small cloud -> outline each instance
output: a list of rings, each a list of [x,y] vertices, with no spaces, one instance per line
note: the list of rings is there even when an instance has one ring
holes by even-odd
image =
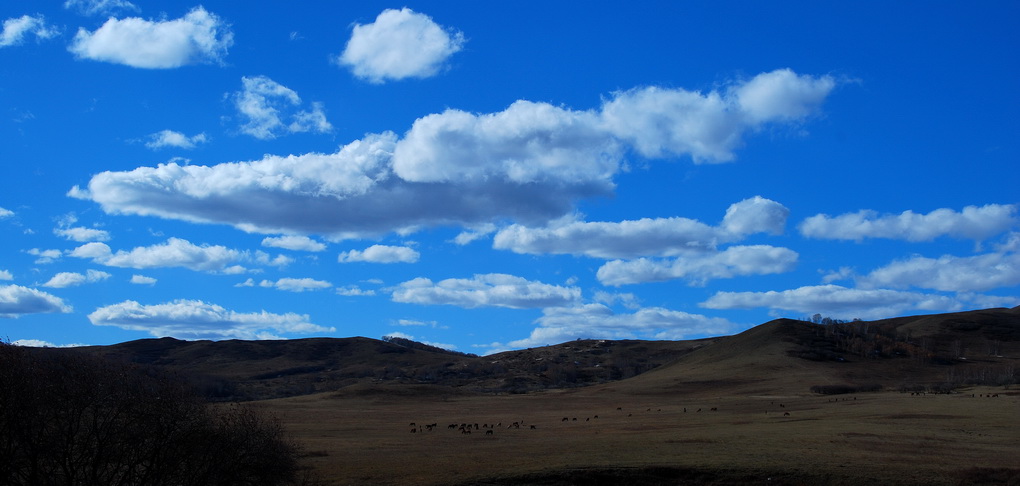
[[[343,52],[337,59],[339,64],[350,67],[355,76],[375,83],[408,78],[426,78],[436,75],[444,66],[448,58],[462,49],[465,42],[464,33],[438,25],[429,16],[404,8],[400,10],[388,9],[379,14],[374,23],[354,25],[352,34]]]
[[[3,219],[11,217],[15,215],[15,213],[2,207],[0,207],[0,219]]]
[[[69,228],[55,228],[53,233],[68,240],[78,242],[107,241],[111,239],[110,235],[108,231],[93,228],[79,227],[73,227]]]
[[[92,283],[105,280],[111,277],[109,273],[96,270],[88,270],[86,274],[70,272],[62,272],[57,274],[48,281],[42,285],[43,287],[56,288],[63,288],[81,285],[87,283]]]
[[[9,280],[7,281],[13,280],[13,276],[9,271],[5,270],[0,270],[0,280]]]
[[[46,341],[33,339],[19,339],[10,343],[17,346],[30,347],[59,348],[69,348],[85,346],[84,344],[71,344],[57,345]]]
[[[138,68],[153,69],[168,69],[196,63],[222,63],[227,51],[233,44],[233,35],[228,24],[200,6],[191,10],[182,18],[170,20],[152,21],[134,17],[119,19],[111,17],[94,33],[80,27],[68,50],[79,58],[125,65]]]
[[[124,10],[136,12],[141,11],[138,7],[126,0],[67,0],[64,4],[64,9],[77,9],[81,14],[89,16],[102,15],[112,15]]]
[[[373,290],[367,290],[361,289],[359,286],[354,285],[350,286],[340,287],[336,289],[336,294],[343,296],[373,296],[377,293]]]
[[[258,285],[265,287],[273,287],[283,291],[296,292],[303,292],[323,289],[332,287],[331,283],[310,278],[281,278],[275,282],[264,280]],[[243,286],[249,286],[247,281]]]
[[[404,247],[380,245],[374,245],[362,251],[354,250],[341,253],[338,258],[338,262],[343,263],[359,262],[382,263],[414,263],[418,261],[420,257],[420,253],[408,247]]]
[[[153,150],[168,147],[184,149],[194,149],[197,145],[208,142],[208,138],[205,133],[189,136],[182,133],[170,130],[163,130],[148,136],[149,141],[145,143],[145,146]]]
[[[572,287],[564,287],[533,281],[507,274],[476,275],[470,279],[447,279],[435,283],[426,278],[418,278],[401,283],[393,290],[392,297],[393,302],[412,303],[426,305],[453,305],[466,308],[491,307],[500,307],[520,309],[554,307],[567,305],[577,302],[581,296],[580,288]]]
[[[33,247],[33,249],[27,250],[26,253],[38,257],[35,261],[36,264],[48,264],[53,262],[60,258],[63,253],[59,250],[54,249],[42,250]]]
[[[157,283],[157,279],[151,277],[135,274],[130,278],[130,283],[140,285],[154,285]]]
[[[314,240],[306,236],[294,235],[287,235],[276,237],[267,237],[262,240],[262,246],[269,247],[273,247],[287,249],[297,251],[320,252],[326,250],[326,245],[320,242]]]

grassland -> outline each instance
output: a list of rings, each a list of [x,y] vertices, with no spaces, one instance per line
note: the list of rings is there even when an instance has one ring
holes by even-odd
[[[276,413],[306,452],[304,460],[332,484],[928,484],[974,484],[1020,482],[1020,392],[989,388],[972,388],[950,395],[885,392],[837,396],[799,395],[716,395],[706,388],[687,394],[635,394],[601,386],[582,390],[499,396],[446,396],[440,389],[403,395],[375,389],[347,395],[323,394],[262,402],[262,406]],[[460,431],[460,424],[470,424],[470,434]]]

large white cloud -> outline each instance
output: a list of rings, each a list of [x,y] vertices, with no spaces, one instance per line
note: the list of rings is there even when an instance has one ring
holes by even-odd
[[[396,302],[430,305],[444,304],[467,308],[490,307],[501,307],[521,309],[528,308],[542,308],[568,305],[577,302],[581,297],[580,288],[559,286],[524,279],[520,277],[504,274],[485,274],[473,276],[469,279],[448,279],[436,282],[426,278],[418,278],[401,283],[393,289],[392,300]]]
[[[312,103],[311,110],[299,110],[302,101],[296,92],[263,75],[254,77],[242,77],[242,90],[232,94],[235,106],[245,122],[240,128],[242,132],[262,140],[272,139],[284,134],[307,132],[327,133],[334,128],[327,120],[321,103]]]
[[[70,252],[71,256],[91,259],[95,262],[108,266],[139,269],[169,267],[182,267],[197,271],[233,273],[230,266],[246,256],[241,252],[218,245],[196,245],[186,240],[178,238],[169,238],[165,243],[144,247],[137,247],[129,251],[121,250],[114,253],[108,245],[98,242],[88,243],[78,247]]]
[[[374,23],[354,25],[351,37],[338,59],[339,63],[350,67],[354,75],[374,83],[407,78],[426,78],[437,74],[444,66],[448,58],[461,49],[465,41],[462,33],[438,25],[429,16],[404,8],[400,10],[388,9],[379,14]]]
[[[199,63],[221,63],[233,43],[233,33],[223,20],[199,6],[188,12],[184,17],[172,20],[152,21],[134,17],[120,19],[110,18],[100,28],[93,32],[80,28],[68,49],[79,58],[127,65],[132,67],[154,69],[164,69]]]
[[[81,285],[87,283],[92,283],[105,280],[111,277],[110,273],[89,269],[86,274],[71,272],[61,272],[55,275],[48,281],[42,285],[43,287],[58,288],[62,288]]]
[[[46,24],[45,19],[42,15],[24,15],[17,18],[10,18],[3,21],[3,28],[0,32],[0,48],[21,44],[28,35],[33,35],[38,39],[48,39],[59,35],[59,30],[55,27]]]
[[[705,254],[692,254],[669,259],[656,259],[642,258],[634,260],[613,260],[602,265],[597,272],[597,277],[602,284],[616,286],[649,282],[656,282],[677,279],[687,279],[691,285],[703,285],[709,280],[751,275],[762,275],[788,272],[794,268],[798,259],[798,254],[790,249],[765,245],[731,246],[722,251]]]
[[[964,306],[959,300],[946,296],[886,289],[861,289],[849,288],[836,285],[821,285],[801,287],[793,290],[757,292],[718,292],[700,305],[712,309],[734,309],[769,308],[778,311],[791,311],[804,315],[812,315],[818,313],[832,317],[846,319],[858,318],[867,319],[885,318],[902,315],[906,312],[940,312],[961,310]]]
[[[130,300],[97,309],[87,316],[92,324],[100,326],[113,326],[129,330],[144,331],[156,337],[169,336],[186,339],[276,339],[280,337],[272,333],[334,333],[336,328],[319,326],[309,321],[309,316],[294,313],[276,314],[264,311],[249,313],[242,313],[226,309],[218,305],[196,300],[181,300],[154,305],[144,305]]]
[[[226,223],[247,231],[325,235],[334,238],[378,236],[393,231],[404,232],[425,226],[461,226],[478,229],[486,224],[512,222],[531,226],[544,225],[571,212],[579,199],[610,195],[615,188],[614,178],[623,168],[627,144],[640,143],[638,151],[650,156],[671,157],[686,154],[702,159],[715,152],[720,160],[732,158],[732,143],[703,153],[676,146],[669,140],[658,136],[639,140],[624,131],[630,122],[653,125],[666,136],[701,137],[688,133],[687,118],[702,116],[684,112],[689,107],[653,104],[658,111],[645,112],[624,92],[605,102],[601,111],[578,111],[543,103],[519,101],[499,113],[475,114],[452,110],[419,118],[401,140],[393,133],[371,134],[344,146],[334,154],[307,154],[209,166],[168,164],[94,175],[86,190],[74,187],[69,195],[96,201],[109,213],[152,215],[189,221]],[[762,218],[727,216],[722,226],[732,231],[769,231],[786,213],[777,206],[753,200],[735,211],[738,215],[760,210]],[[791,83],[790,89],[827,79],[796,75],[780,77]],[[737,109],[735,94],[714,94],[728,101],[716,109],[726,112]],[[739,118],[731,128],[737,138],[749,127]],[[627,123],[614,117],[612,110],[627,110]],[[662,110],[680,110],[674,117],[664,116]],[[711,137],[699,140],[708,145],[717,144]],[[684,92],[703,99],[708,95]],[[656,92],[683,92],[660,89]]]
[[[532,332],[528,338],[507,343],[513,348],[534,347],[560,343],[577,339],[684,339],[696,335],[720,335],[731,331],[734,325],[725,319],[710,317],[662,308],[642,308],[633,313],[618,314],[603,304],[589,304],[580,306],[543,309],[543,316],[536,321],[539,325]]]
[[[569,254],[611,259],[628,259],[650,256],[665,257],[715,249],[717,245],[738,240],[756,232],[782,233],[789,210],[775,201],[756,196],[730,206],[721,225],[711,226],[696,220],[681,217],[632,220],[619,222],[589,222],[577,221],[559,222],[543,228],[531,228],[516,224],[499,231],[494,238],[493,247],[528,254]]]
[[[911,287],[957,292],[987,291],[993,289],[1020,285],[1020,253],[990,253],[968,257],[946,255],[936,258],[917,256],[895,262],[875,270],[857,280],[858,285],[871,288],[880,287],[906,288]]]
[[[420,257],[420,253],[412,248],[400,246],[378,245],[373,245],[363,250],[352,250],[341,253],[338,258],[339,263],[363,262],[380,263],[416,263]]]
[[[922,215],[909,210],[899,214],[879,214],[875,211],[867,210],[844,214],[835,217],[824,214],[815,215],[804,220],[799,227],[802,234],[808,237],[826,239],[853,240],[860,241],[867,238],[881,238],[914,241],[929,241],[944,236],[977,240],[983,240],[1007,231],[1020,223],[1016,215],[1018,205],[989,204],[984,206],[968,206],[959,212],[944,207]]]
[[[49,313],[67,313],[73,309],[58,297],[38,290],[17,285],[0,285],[0,317],[7,318],[17,317],[26,314]]]

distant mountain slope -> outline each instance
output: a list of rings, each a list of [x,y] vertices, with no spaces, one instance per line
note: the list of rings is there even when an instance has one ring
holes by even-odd
[[[1014,380],[1020,359],[1020,307],[823,325],[788,319],[774,320],[732,336],[688,341],[584,340],[482,356],[453,353],[408,341],[385,341],[361,337],[257,341],[182,341],[170,338],[137,340],[114,345],[77,348],[77,352],[85,352],[125,361],[165,368],[186,376],[210,398],[237,400],[272,398],[346,389],[370,394],[372,387],[398,385],[455,387],[460,393],[519,393],[552,388],[569,388],[601,384],[608,388],[646,394],[726,391],[759,395],[782,390],[806,394],[810,389],[843,390],[859,388],[915,389],[953,386],[976,382],[992,384]]]

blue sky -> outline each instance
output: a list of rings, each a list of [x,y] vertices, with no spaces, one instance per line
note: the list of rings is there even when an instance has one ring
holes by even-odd
[[[396,335],[476,354],[589,338],[686,339],[734,333],[778,317],[876,318],[1020,305],[1020,95],[1020,39],[1014,29],[1020,10],[1017,2],[872,2],[826,5],[822,2],[290,2],[72,0],[7,2],[0,6],[0,161],[0,337],[27,345],[107,344],[159,335],[188,339],[260,339]]]

